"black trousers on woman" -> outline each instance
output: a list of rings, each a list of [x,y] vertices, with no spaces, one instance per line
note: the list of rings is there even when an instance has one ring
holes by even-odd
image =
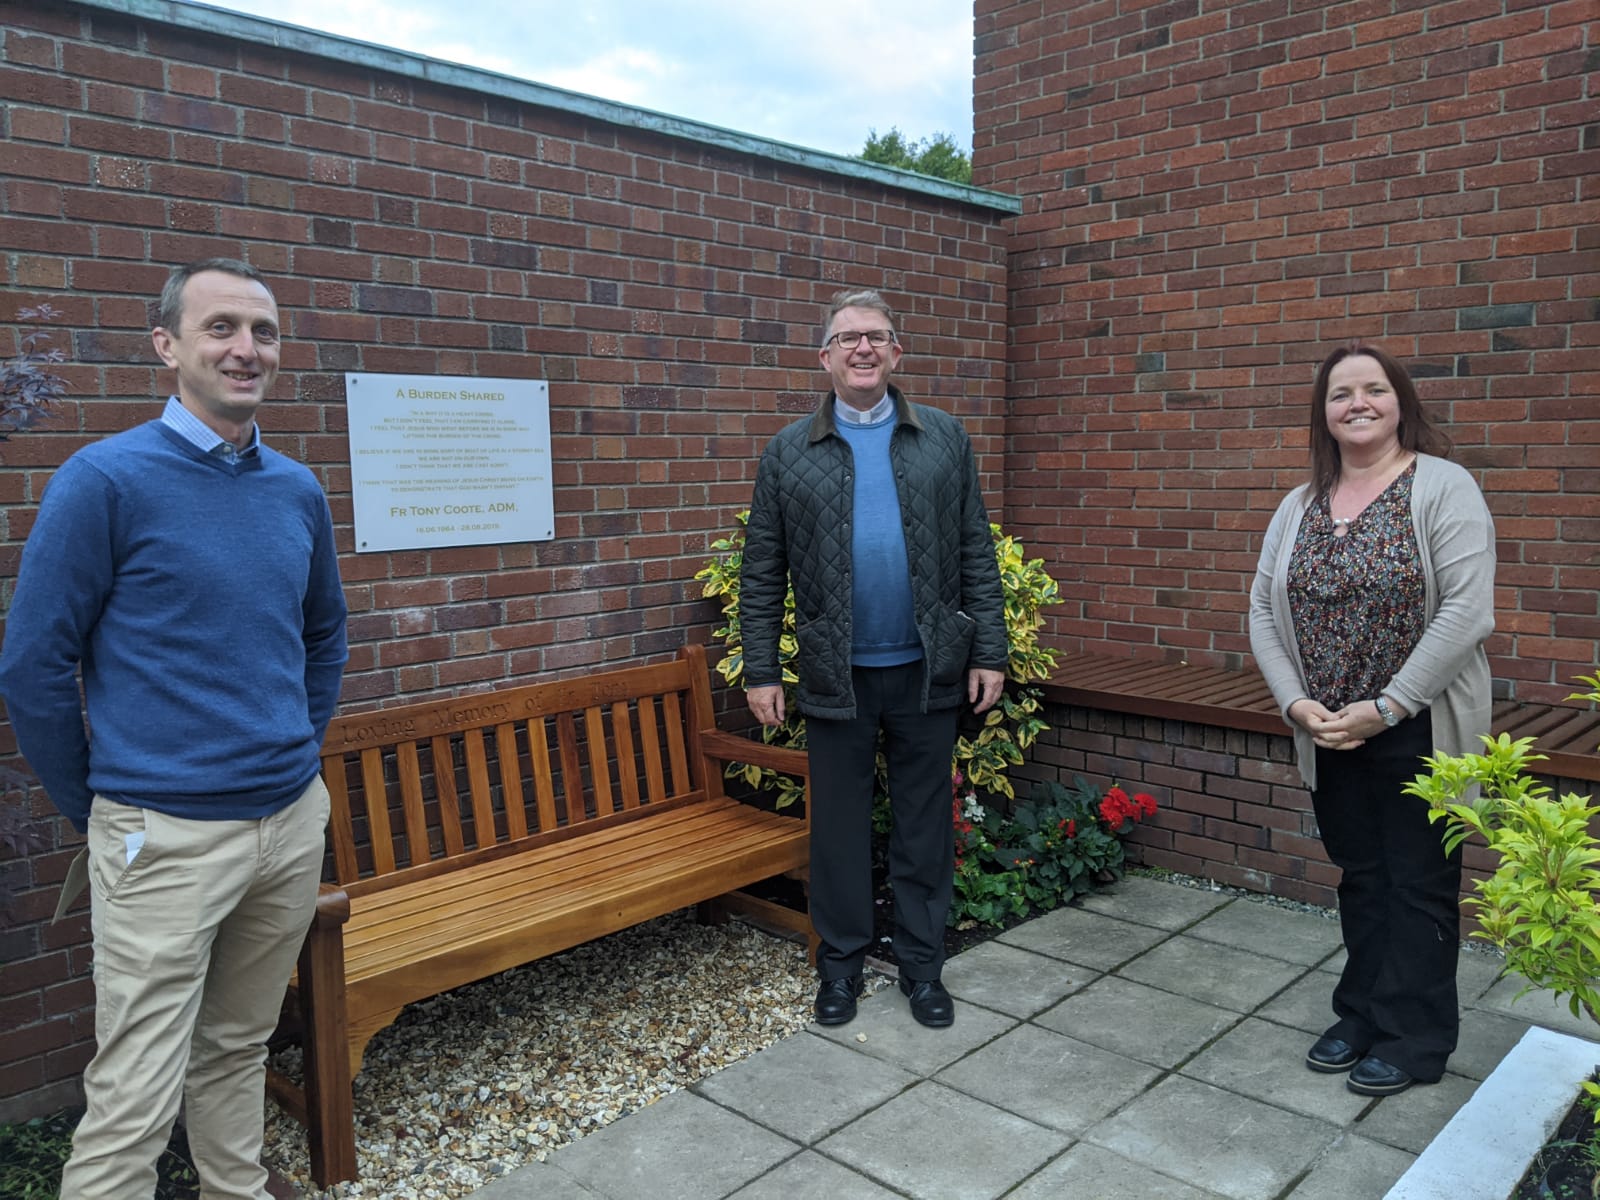
[[[958,710],[920,712],[923,662],[901,666],[852,669],[857,716],[848,720],[806,719],[811,791],[810,911],[818,939],[817,968],[824,981],[860,973],[872,941],[874,924],[871,873],[871,828],[876,756],[881,729],[894,823],[889,842],[889,878],[894,891],[895,921],[893,948],[903,977],[913,980],[938,979],[944,960],[944,932],[953,890],[952,754],[957,728]]]
[[[1443,847],[1444,826],[1427,821],[1427,803],[1400,790],[1424,769],[1420,757],[1432,753],[1431,722],[1426,710],[1349,751],[1317,750],[1313,807],[1329,857],[1343,871],[1338,893],[1347,964],[1332,997],[1337,1022],[1325,1032],[1428,1083],[1440,1079],[1460,1031],[1455,977],[1460,933],[1460,850],[1447,856]]]

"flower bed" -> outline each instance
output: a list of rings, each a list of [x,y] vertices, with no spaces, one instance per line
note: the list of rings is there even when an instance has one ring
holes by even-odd
[[[1053,909],[1101,884],[1121,878],[1125,859],[1123,839],[1139,820],[1157,811],[1156,800],[1146,792],[1130,795],[1117,785],[1101,793],[1076,776],[1070,788],[1058,783],[1039,784],[1031,798],[1014,803],[1008,810],[982,805],[958,773],[953,780],[953,815],[956,849],[954,896],[949,917],[951,925],[995,925]]]

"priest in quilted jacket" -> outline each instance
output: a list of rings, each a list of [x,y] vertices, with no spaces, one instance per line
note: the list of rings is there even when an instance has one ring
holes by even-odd
[[[894,951],[914,1019],[934,1028],[953,1022],[953,1003],[940,981],[945,924],[954,883],[951,760],[962,705],[982,714],[1001,697],[1007,659],[1002,590],[970,440],[958,420],[938,409],[911,403],[888,379],[902,357],[892,309],[875,290],[837,294],[825,316],[819,358],[833,385],[813,414],[786,427],[769,444],[758,467],[743,559],[740,602],[748,704],[761,723],[775,726],[786,716],[778,649],[787,583],[793,585],[798,646],[796,702],[805,717],[811,776],[811,913],[819,941],[816,1016],[823,1025],[852,1020],[873,931],[870,842],[876,756],[881,735],[893,815],[888,864],[895,905]]]

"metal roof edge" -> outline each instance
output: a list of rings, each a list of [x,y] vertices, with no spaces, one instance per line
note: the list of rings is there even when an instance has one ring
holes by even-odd
[[[507,75],[186,0],[72,0],[81,7],[333,60],[440,85],[458,88],[814,170],[971,205],[1003,215],[1018,215],[1023,207],[1018,197],[727,129],[699,121],[635,107]]]

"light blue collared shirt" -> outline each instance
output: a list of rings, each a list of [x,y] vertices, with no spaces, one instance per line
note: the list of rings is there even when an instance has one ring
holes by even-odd
[[[250,443],[241,450],[223,438],[186,408],[176,396],[170,396],[161,418],[162,422],[204,453],[218,457],[231,464],[256,456],[260,447],[259,426],[252,422]]]

